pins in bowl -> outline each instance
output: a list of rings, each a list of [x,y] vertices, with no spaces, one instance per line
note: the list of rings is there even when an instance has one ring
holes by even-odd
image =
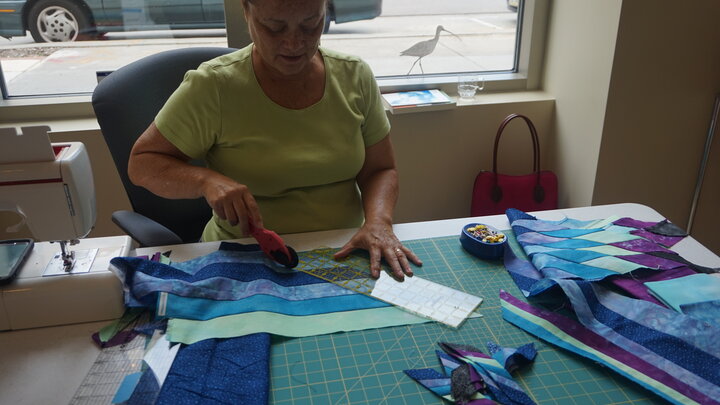
[[[476,256],[483,259],[494,259],[502,257],[507,240],[507,236],[491,226],[484,224],[472,223],[464,226],[460,236],[460,242],[464,249]]]

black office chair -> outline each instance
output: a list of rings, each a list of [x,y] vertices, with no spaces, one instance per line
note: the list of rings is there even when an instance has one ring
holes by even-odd
[[[190,199],[172,200],[159,197],[146,190],[131,183],[127,173],[130,152],[136,140],[150,124],[167,99],[179,85],[187,71],[196,68],[203,62],[236,50],[230,48],[208,47],[199,47],[171,50],[148,56],[125,66],[110,74],[99,83],[92,96],[92,104],[101,129],[129,198],[134,211],[115,211],[111,219],[142,247],[197,242],[200,238],[205,225],[213,212],[204,199]],[[201,161],[192,164],[202,165]]]

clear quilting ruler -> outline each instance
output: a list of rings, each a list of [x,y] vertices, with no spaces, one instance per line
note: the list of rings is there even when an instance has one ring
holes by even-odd
[[[415,276],[406,278],[403,282],[396,281],[383,270],[380,277],[376,280],[369,277],[369,259],[358,256],[351,256],[347,259],[340,261],[333,260],[334,249],[318,249],[311,251],[299,253],[300,261],[297,269],[304,272],[354,291],[374,297],[383,301],[400,307],[410,312],[445,324],[455,328],[459,327],[482,302],[482,298]]]
[[[125,344],[103,349],[94,363],[70,402],[71,405],[111,404],[118,388],[125,377],[130,374],[141,371],[143,357],[145,353],[146,338],[140,335]]]

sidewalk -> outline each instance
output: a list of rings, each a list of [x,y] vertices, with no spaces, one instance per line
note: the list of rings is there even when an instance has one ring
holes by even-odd
[[[512,68],[515,39],[516,14],[506,13],[492,14],[467,14],[420,16],[393,16],[332,26],[329,33],[322,37],[322,46],[360,56],[370,64],[377,76],[405,76],[417,57],[400,56],[400,52],[420,41],[432,39],[437,25],[442,25],[458,37],[443,32],[434,51],[422,59],[424,74],[437,73],[488,70],[507,70]],[[97,83],[96,72],[114,70],[142,57],[166,50],[182,47],[209,46],[228,46],[223,30],[202,30],[203,37],[181,37],[198,34],[198,30],[168,32],[176,38],[167,37],[168,31],[141,34],[146,38],[131,39],[139,33],[125,33],[109,34],[110,38],[128,38],[68,43],[14,45],[18,48],[35,48],[47,46],[63,48],[46,57],[18,58],[2,58],[2,65],[9,93],[13,95],[80,93],[92,92]],[[420,68],[417,64],[411,74],[421,74]]]

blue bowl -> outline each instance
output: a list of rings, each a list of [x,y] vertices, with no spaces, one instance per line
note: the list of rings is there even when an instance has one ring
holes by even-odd
[[[503,256],[505,246],[507,245],[507,236],[504,236],[501,241],[496,242],[486,241],[484,242],[482,237],[474,235],[474,233],[468,230],[479,225],[484,226],[490,235],[502,234],[498,230],[491,226],[477,223],[470,223],[463,227],[460,237],[461,244],[465,250],[477,257],[484,259],[496,259]]]

